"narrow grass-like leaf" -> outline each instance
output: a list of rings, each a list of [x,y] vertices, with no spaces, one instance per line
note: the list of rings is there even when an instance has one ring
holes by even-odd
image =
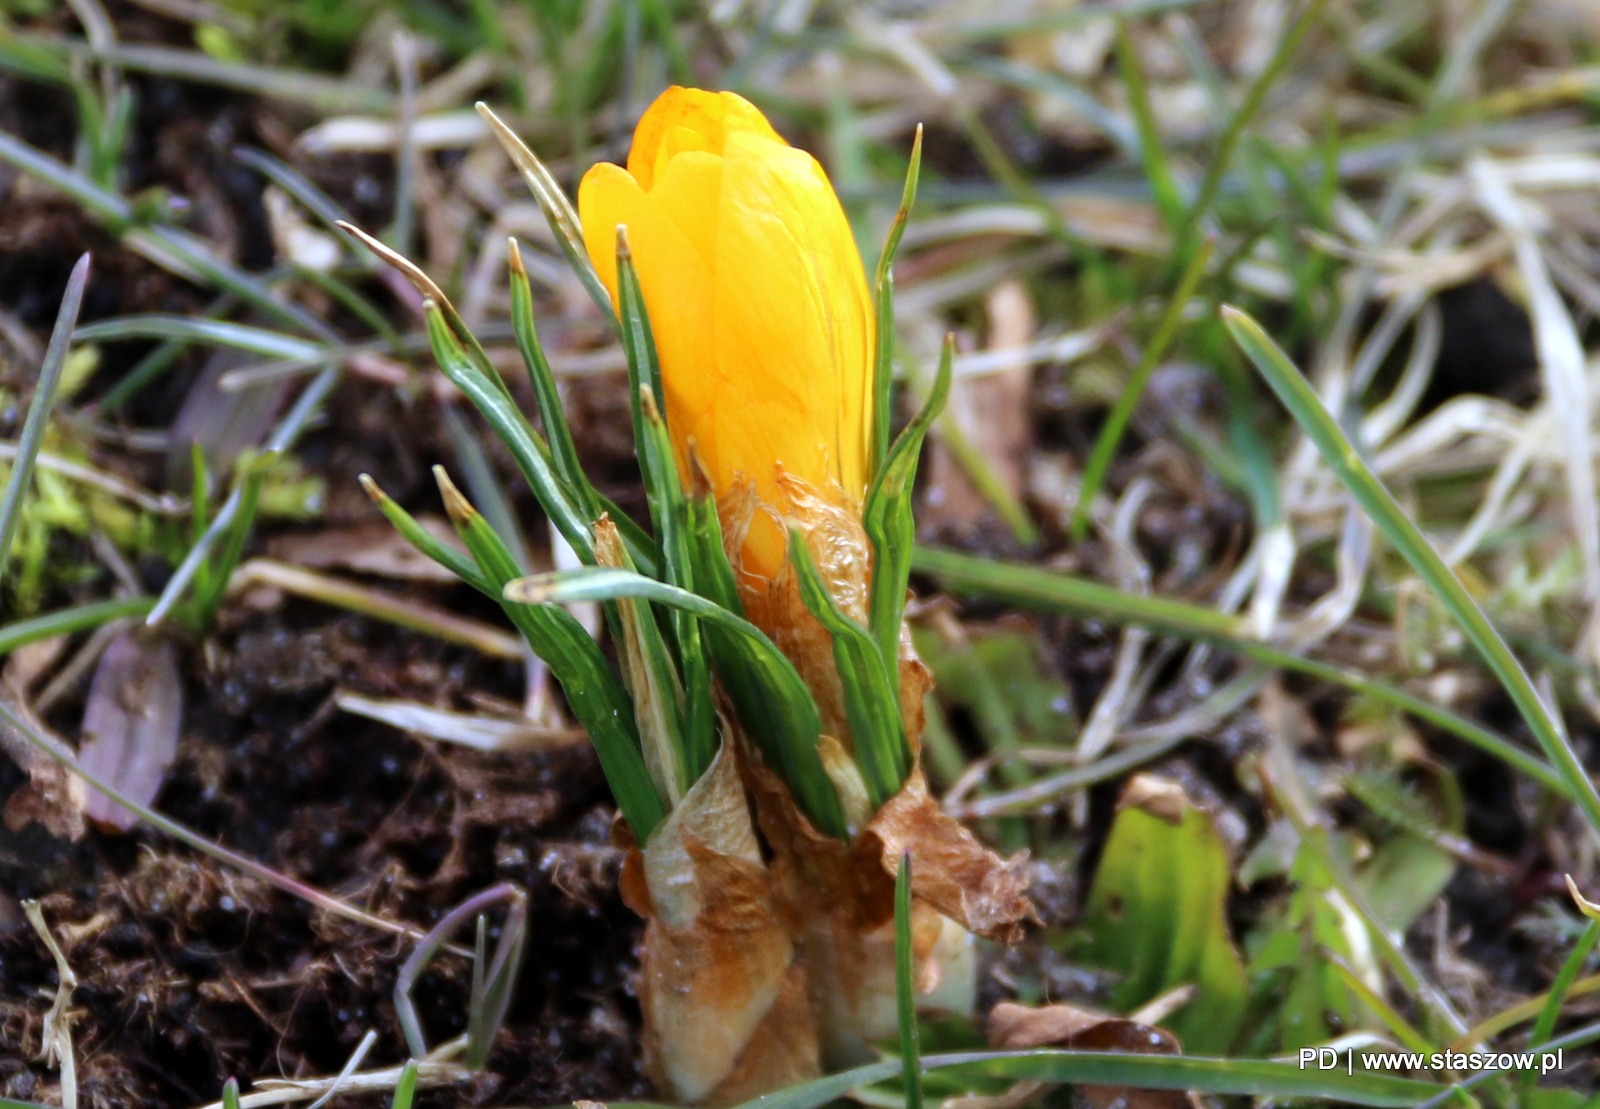
[[[1528,1050],[1533,1052],[1549,1041],[1569,992],[1583,969],[1590,954],[1600,939],[1600,919],[1590,921],[1559,970],[1549,989],[1545,1003],[1536,1020],[1528,1041]],[[1531,1084],[1536,1075],[1530,1070],[1524,1078],[1524,1084]]]
[[[509,449],[545,511],[583,561],[590,563],[595,559],[589,524],[553,471],[547,445],[531,427],[504,390],[479,373],[437,304],[427,301],[424,309],[430,341],[441,369],[473,403]]]
[[[797,715],[785,710],[784,703],[769,696],[761,662],[750,658],[741,636],[713,623],[703,623],[700,631],[717,675],[746,734],[757,744],[768,764],[785,776],[790,788],[814,824],[825,833],[847,839],[838,806],[836,791],[815,754],[819,726],[815,710]],[[725,552],[716,501],[708,479],[702,474],[687,502],[690,551],[696,592],[741,619],[744,612],[731,564]],[[790,776],[812,776],[804,782]],[[840,824],[829,823],[838,816]],[[795,757],[790,752],[808,753]]]
[[[715,602],[660,581],[626,570],[586,568],[534,576],[510,583],[505,589],[506,599],[532,604],[601,601],[635,598],[679,608],[696,616],[708,632],[715,628],[739,640],[750,681],[767,706],[763,714],[783,723],[780,731],[752,734],[751,738],[760,745],[764,756],[789,786],[802,810],[822,832],[843,839],[849,837],[837,794],[823,769],[816,747],[821,728],[817,708],[797,671],[765,634],[742,617]]]
[[[417,1085],[418,1069],[418,1061],[413,1057],[404,1064],[391,1101],[391,1109],[413,1109]]]
[[[1207,164],[1207,170],[1193,203],[1187,206],[1178,227],[1172,259],[1174,270],[1187,269],[1191,263],[1204,218],[1215,201],[1243,133],[1282,74],[1305,35],[1320,18],[1328,0],[1312,0],[1280,42],[1267,65],[1257,74],[1240,105],[1232,114]]]
[[[588,255],[578,214],[553,176],[540,160],[504,122],[485,103],[479,102],[474,106],[487,122],[523,177],[541,208],[554,236],[575,272],[606,320],[616,329],[619,323],[609,295]]]
[[[923,1109],[924,1101],[918,1025],[914,993],[914,952],[911,915],[912,901],[912,853],[907,849],[902,855],[896,878],[894,919],[897,1016],[905,1090],[905,1109]]]
[[[511,500],[473,428],[454,400],[439,402],[439,409],[446,436],[474,504],[500,536],[524,574],[532,569],[530,548],[523,528]]]
[[[238,484],[239,508],[220,538],[220,545],[216,557],[205,565],[205,580],[199,581],[187,617],[190,626],[198,630],[208,629],[222,600],[232,573],[241,558],[259,503],[260,494],[269,471],[279,458],[277,452],[269,451],[255,457],[243,468]]]
[[[503,394],[509,402],[513,397],[474,333],[466,324],[450,300],[426,272],[403,254],[351,223],[342,222],[337,226],[406,278],[424,299],[424,303],[431,301],[441,314],[467,359],[475,370]]]
[[[1092,502],[1114,457],[1121,438],[1154,369],[1166,352],[1181,325],[1184,310],[1200,279],[1210,258],[1214,243],[1208,239],[1192,256],[1150,339],[1146,344],[1139,360],[1107,418],[1085,467],[1069,531],[1074,542],[1081,542],[1086,534]]]
[[[673,448],[661,410],[662,399],[661,372],[647,310],[629,248],[625,227],[617,228],[616,257],[623,344],[627,357],[630,397],[637,456],[662,560],[664,580],[690,592],[695,591],[687,528],[687,510]],[[681,609],[671,609],[670,622],[683,690],[681,738],[686,784],[694,783],[709,765],[718,749],[709,671],[696,618]]]
[[[98,627],[116,620],[142,616],[151,608],[155,599],[147,597],[134,597],[92,603],[60,610],[0,627],[0,656],[6,655],[24,645],[44,639]]]
[[[922,1058],[923,1072],[950,1071],[956,1077],[966,1075],[1067,1084],[1146,1089],[1191,1090],[1202,1093],[1249,1096],[1279,1100],[1318,1098],[1377,1109],[1406,1109],[1431,1096],[1448,1096],[1455,1087],[1375,1072],[1350,1073],[1301,1068],[1296,1063],[1265,1060],[1054,1050],[1019,1052],[978,1052],[932,1055]],[[737,1109],[816,1109],[857,1089],[890,1079],[901,1073],[900,1060],[889,1059],[800,1084],[746,1102]],[[664,1109],[649,1103],[611,1102],[611,1109]]]
[[[146,619],[147,626],[159,625],[186,593],[217,542],[225,535],[240,512],[244,487],[237,484],[218,510],[200,540],[193,545],[168,582]],[[285,452],[291,447],[339,378],[338,369],[331,367],[318,373],[301,393],[290,410],[277,425],[264,448],[264,452]]]
[[[1513,653],[1470,594],[1364,460],[1302,374],[1254,320],[1236,308],[1226,306],[1221,310],[1228,330],[1321,453],[1330,468],[1462,628],[1506,690],[1554,768],[1568,784],[1568,795],[1577,805],[1595,832],[1600,837],[1600,796],[1564,734]]]
[[[509,283],[513,332],[531,382],[555,472],[578,496],[581,504],[592,521],[602,512],[594,490],[581,466],[553,373],[539,338],[533,311],[533,294],[517,240],[513,237],[508,241]]]
[[[73,339],[78,342],[105,342],[150,338],[226,347],[280,359],[302,359],[319,357],[327,351],[324,345],[263,328],[225,321],[175,315],[149,314],[106,319],[77,329]]]
[[[1119,71],[1137,127],[1141,157],[1146,178],[1152,191],[1156,207],[1169,229],[1177,232],[1183,224],[1186,207],[1168,161],[1163,138],[1151,104],[1145,73],[1125,18],[1117,18],[1115,50]]]
[[[919,122],[916,130],[900,202],[892,221],[877,265],[874,289],[875,326],[875,361],[873,383],[874,440],[869,472],[876,475],[888,456],[892,426],[893,356],[895,342],[893,264],[916,194],[922,159],[923,127]]]
[[[830,635],[851,731],[855,757],[874,807],[882,806],[901,789],[910,770],[911,761],[896,682],[891,680],[875,640],[868,630],[842,610],[821,577],[799,528],[790,528],[789,556],[798,580],[800,596],[807,609]]]
[[[513,887],[510,905],[492,961],[486,965],[482,952],[485,945],[480,941],[478,958],[474,960],[473,986],[469,1002],[467,1065],[477,1071],[484,1066],[506,1015],[525,951],[527,931],[527,899],[521,890]],[[478,916],[480,938],[484,930],[484,917]]]
[[[57,319],[42,362],[32,398],[17,445],[17,451],[0,505],[0,579],[3,579],[12,541],[21,516],[22,503],[31,482],[33,469],[54,402],[89,275],[90,255],[85,252],[74,265],[58,309]]]
[[[403,508],[379,488],[370,476],[363,473],[358,479],[363,489],[386,519],[418,550],[451,571],[468,584],[491,597],[499,599],[499,588],[482,573],[473,559],[445,543],[424,528]]]
[[[915,532],[912,498],[921,449],[927,433],[947,401],[953,374],[954,336],[946,336],[934,385],[926,402],[883,459],[865,499],[862,520],[873,554],[869,624],[885,666],[891,674],[898,674],[900,640]]]
[[[522,579],[513,557],[487,522],[452,485],[441,467],[434,470],[449,516],[485,577],[498,588],[505,612],[562,685],[570,710],[589,734],[617,803],[638,841],[644,843],[666,814],[643,757],[632,701],[591,636],[571,614],[559,606],[507,595],[507,585]]]
[[[1562,796],[1572,797],[1569,784],[1549,764],[1500,735],[1460,715],[1354,669],[1308,659],[1248,637],[1242,619],[1215,610],[1167,598],[1123,592],[1105,584],[1031,566],[1001,563],[945,550],[918,547],[911,558],[914,570],[932,575],[953,592],[985,596],[1044,611],[1080,613],[1143,626],[1189,639],[1211,642],[1264,664],[1340,685],[1411,714],[1504,761]]]
[[[297,170],[263,150],[253,147],[241,146],[234,148],[233,155],[236,160],[255,170],[296,200],[332,230],[338,231],[347,241],[354,241],[338,224],[349,221],[349,217],[342,207],[321,189]]]
[[[472,895],[446,912],[427,932],[422,934],[397,973],[392,996],[397,1018],[413,1062],[429,1054],[426,1037],[413,997],[415,986],[423,973],[440,951],[447,947],[450,936],[470,919],[478,923],[477,943],[471,952],[474,1002],[481,1000],[483,987],[488,978],[483,912],[502,901],[511,907],[506,923],[508,931],[520,909],[525,911],[526,894],[513,883],[503,882]]]
[[[239,1109],[239,1084],[237,1079],[229,1076],[222,1089],[221,1099],[224,1109]]]

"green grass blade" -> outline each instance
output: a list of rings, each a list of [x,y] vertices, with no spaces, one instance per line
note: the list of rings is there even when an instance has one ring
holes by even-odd
[[[58,309],[57,319],[42,362],[34,392],[18,442],[17,451],[0,505],[0,579],[2,579],[17,525],[20,520],[22,503],[31,481],[33,469],[60,382],[75,324],[89,276],[90,254],[84,253],[74,266]]]
[[[268,451],[251,460],[244,469],[237,486],[238,508],[219,538],[219,548],[216,556],[204,565],[204,582],[199,581],[186,615],[186,621],[196,630],[209,629],[227,588],[230,576],[240,560],[253,523],[267,474],[279,457],[278,452]]]
[[[1102,583],[1036,567],[995,562],[945,550],[918,547],[913,556],[913,568],[936,577],[950,591],[1000,599],[1024,607],[1053,612],[1069,612],[1140,625],[1180,637],[1213,643],[1263,664],[1340,685],[1411,714],[1504,761],[1562,796],[1571,797],[1569,784],[1549,764],[1475,722],[1354,669],[1308,659],[1247,637],[1241,619],[1204,607],[1160,597],[1126,593]]]
[[[361,486],[388,521],[418,550],[455,574],[469,585],[498,600],[499,588],[484,575],[470,556],[464,554],[440,540],[424,528],[403,508],[379,488],[368,474],[360,474],[359,479]]]
[[[631,700],[598,645],[570,613],[552,603],[530,602],[506,595],[508,585],[521,579],[514,559],[489,524],[453,486],[441,468],[434,469],[449,517],[486,578],[496,587],[506,613],[561,684],[572,713],[589,734],[617,803],[638,841],[644,844],[666,813],[643,756]]]
[[[454,401],[444,401],[439,404],[441,418],[456,464],[460,469],[471,498],[505,544],[524,574],[530,571],[532,564],[528,541],[512,502],[473,428]]]
[[[924,1100],[918,1024],[914,993],[914,957],[911,914],[912,902],[912,854],[908,849],[902,855],[895,886],[895,955],[897,1016],[904,1080],[906,1109],[923,1109]]]
[[[855,757],[875,809],[898,793],[910,771],[911,757],[899,701],[898,682],[892,681],[871,633],[841,609],[819,573],[799,527],[790,529],[789,556],[797,578],[801,599],[810,613],[830,635],[848,717]]]
[[[341,222],[349,222],[349,216],[341,206],[316,185],[297,170],[263,150],[253,147],[242,146],[234,148],[233,155],[236,160],[259,173],[292,197],[349,243],[355,241],[338,226]]]
[[[1528,1041],[1528,1051],[1534,1051],[1550,1040],[1569,990],[1582,971],[1590,954],[1600,939],[1600,920],[1590,920],[1552,982],[1546,1001],[1536,1020]],[[1531,1070],[1525,1077],[1525,1082],[1531,1082],[1535,1077]]]
[[[487,122],[521,174],[541,208],[556,240],[583,285],[600,310],[602,315],[614,328],[618,328],[618,320],[608,292],[589,259],[578,214],[554,177],[542,162],[502,120],[485,103],[479,102],[474,106]]]
[[[1108,416],[1085,467],[1069,531],[1073,542],[1081,542],[1087,532],[1090,508],[1114,457],[1121,438],[1154,369],[1166,352],[1182,323],[1183,312],[1205,270],[1215,244],[1208,240],[1191,257],[1176,290],[1164,309],[1153,335],[1146,345],[1137,364]]]
[[[663,579],[692,593],[695,589],[687,528],[687,509],[673,448],[661,410],[662,399],[661,372],[646,305],[628,246],[625,228],[617,228],[617,267],[623,341],[627,357],[630,395],[637,456],[662,558]],[[696,618],[681,609],[671,609],[670,622],[682,684],[683,697],[680,738],[686,783],[694,783],[710,764],[718,746],[709,670]]]
[[[1361,457],[1303,375],[1254,320],[1236,308],[1224,306],[1223,318],[1238,345],[1255,365],[1340,480],[1462,628],[1506,690],[1557,773],[1566,781],[1569,796],[1578,806],[1596,834],[1600,837],[1600,794],[1514,654],[1463,585]]]
[[[508,242],[511,321],[515,339],[523,358],[535,396],[555,472],[575,493],[592,521],[602,512],[598,498],[581,465],[554,375],[539,339],[533,311],[533,297],[529,278],[522,261],[519,245],[514,237]]]
[[[416,1094],[418,1071],[418,1061],[413,1058],[405,1063],[395,1089],[391,1102],[391,1109],[412,1109]]]
[[[158,626],[188,590],[214,546],[228,530],[241,509],[242,487],[238,483],[220,507],[199,541],[193,545],[168,582],[146,619],[147,626]],[[338,380],[338,368],[331,367],[318,373],[301,393],[290,410],[279,423],[265,445],[264,452],[285,452],[291,447]]]
[[[1202,1093],[1259,1097],[1279,1101],[1312,1097],[1377,1109],[1407,1109],[1434,1096],[1449,1096],[1456,1087],[1381,1073],[1307,1070],[1294,1063],[1266,1060],[1054,1050],[1020,1052],[973,1052],[924,1056],[923,1072],[950,1071],[953,1075],[1141,1089],[1193,1090]],[[744,1103],[739,1109],[816,1109],[857,1089],[893,1078],[902,1072],[899,1060],[889,1059],[793,1086]],[[611,1102],[611,1109],[662,1109],[649,1103]]]
[[[884,457],[865,499],[862,519],[873,553],[869,624],[885,666],[892,675],[898,673],[900,640],[915,532],[912,498],[921,449],[927,433],[947,401],[953,374],[954,341],[951,335],[945,340],[935,383],[926,402]]]
[[[224,1109],[239,1109],[239,1084],[237,1078],[231,1077],[226,1080],[222,1090],[221,1101]]]
[[[116,620],[144,616],[154,604],[154,599],[146,596],[91,603],[60,610],[0,627],[0,657],[30,643],[57,636],[97,627]]]
[[[264,328],[218,320],[159,314],[150,314],[114,318],[87,325],[77,330],[73,339],[78,342],[104,342],[150,338],[225,347],[285,360],[315,358],[326,353],[327,345],[297,338]]]
[[[509,449],[544,510],[584,562],[594,562],[593,543],[588,523],[552,470],[547,446],[530,426],[503,389],[480,373],[446,320],[438,304],[425,302],[426,322],[435,357],[446,376],[462,390]]]
[[[1177,234],[1173,257],[1174,268],[1188,268],[1195,250],[1202,222],[1219,194],[1223,181],[1245,129],[1257,113],[1308,32],[1320,18],[1328,0],[1313,0],[1282,39],[1268,63],[1255,78],[1238,108],[1231,116],[1209,160],[1206,172],[1193,204],[1186,207]]]
[[[875,328],[875,358],[873,388],[874,445],[870,473],[876,474],[888,456],[892,424],[894,328],[894,291],[892,267],[916,194],[922,159],[923,127],[918,123],[899,205],[892,220],[877,267],[874,288]]]
[[[821,728],[817,708],[794,666],[760,629],[717,603],[669,584],[626,570],[588,568],[540,575],[509,583],[504,591],[507,599],[531,604],[606,601],[635,598],[682,609],[696,616],[709,634],[715,629],[738,642],[750,679],[765,707],[761,715],[779,725],[771,732],[753,732],[751,738],[761,746],[764,757],[789,786],[802,810],[819,830],[842,839],[849,838],[838,796],[822,767],[816,747]]]
[[[1116,28],[1115,52],[1118,66],[1138,131],[1140,154],[1145,175],[1152,192],[1156,207],[1166,225],[1175,232],[1182,227],[1187,206],[1183,199],[1167,158],[1163,138],[1150,101],[1148,85],[1138,53],[1125,19],[1118,18]]]

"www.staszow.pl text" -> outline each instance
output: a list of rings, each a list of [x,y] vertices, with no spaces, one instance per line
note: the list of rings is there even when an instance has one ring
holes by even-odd
[[[1482,1053],[1440,1052],[1427,1053],[1353,1052],[1340,1053],[1331,1048],[1301,1048],[1298,1054],[1298,1062],[1301,1069],[1333,1070],[1342,1065],[1349,1069],[1359,1066],[1362,1070],[1379,1071],[1414,1071],[1427,1070],[1461,1072],[1492,1070],[1538,1071],[1541,1075],[1561,1070],[1563,1066],[1562,1052]]]

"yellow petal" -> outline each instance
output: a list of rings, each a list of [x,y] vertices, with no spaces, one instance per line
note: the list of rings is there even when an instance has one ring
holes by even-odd
[[[659,149],[672,129],[681,128],[700,134],[705,144],[699,148],[718,153],[723,149],[726,130],[751,132],[782,142],[761,113],[745,99],[732,93],[717,93],[675,86],[662,93],[644,114],[636,127],[627,165],[628,170],[646,192],[653,188]]]

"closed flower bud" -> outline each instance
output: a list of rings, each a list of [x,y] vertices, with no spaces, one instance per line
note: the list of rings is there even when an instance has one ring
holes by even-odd
[[[745,484],[763,509],[751,515],[741,551],[745,575],[771,579],[782,569],[787,541],[777,516],[788,515],[794,479],[857,516],[867,486],[872,422],[873,314],[859,253],[838,199],[815,158],[787,144],[753,105],[737,95],[674,87],[661,95],[638,122],[626,168],[602,162],[586,173],[579,191],[579,209],[589,255],[616,302],[615,228],[626,224],[659,356],[668,422],[686,484],[691,448],[721,497]]]

